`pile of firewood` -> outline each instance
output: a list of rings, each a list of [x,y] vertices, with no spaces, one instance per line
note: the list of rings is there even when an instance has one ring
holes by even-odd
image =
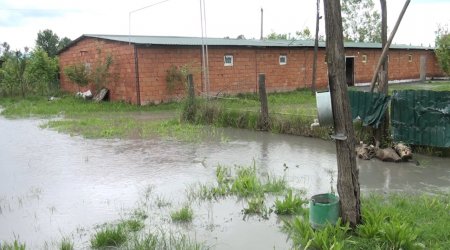
[[[362,159],[369,160],[375,157],[383,161],[398,162],[403,161],[407,161],[412,159],[412,153],[411,148],[406,145],[402,143],[398,143],[391,148],[386,148],[382,149],[374,146],[373,145],[361,144],[356,147],[356,152],[358,157]]]

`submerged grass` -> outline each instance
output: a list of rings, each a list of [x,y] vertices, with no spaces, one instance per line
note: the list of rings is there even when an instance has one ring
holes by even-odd
[[[173,222],[188,222],[192,221],[193,217],[193,211],[191,207],[187,205],[184,205],[180,210],[174,211],[170,214],[171,218]]]
[[[65,237],[64,237],[59,244],[59,249],[62,250],[73,250],[74,248],[74,243],[69,238]]]
[[[264,196],[264,195],[269,193],[274,194],[283,194],[287,189],[286,179],[269,176],[262,178],[258,176],[255,165],[251,166],[238,166],[233,169],[229,167],[219,166],[216,169],[216,183],[208,185],[206,184],[199,184],[190,188],[188,192],[188,198],[193,199],[210,200],[232,195],[241,198],[251,198]]]
[[[16,239],[13,243],[3,242],[1,242],[0,246],[0,250],[25,250],[26,248],[26,244],[21,242],[20,241]]]

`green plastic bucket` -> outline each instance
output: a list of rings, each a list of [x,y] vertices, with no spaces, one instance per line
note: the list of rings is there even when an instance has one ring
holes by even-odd
[[[337,221],[339,216],[339,197],[333,194],[329,193],[321,194],[312,196],[310,202],[309,201],[310,208],[309,221],[311,226],[315,229],[319,229],[325,227],[329,223],[334,225]]]

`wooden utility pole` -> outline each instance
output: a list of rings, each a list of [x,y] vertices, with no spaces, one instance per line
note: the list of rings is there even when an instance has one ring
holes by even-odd
[[[361,221],[359,174],[356,164],[356,159],[354,139],[354,133],[347,89],[345,69],[345,54],[343,42],[343,33],[340,1],[332,0],[324,0],[325,25],[326,33],[326,47],[329,83],[334,121],[334,128],[335,134],[333,137],[336,141],[337,164],[338,168],[337,188],[340,199],[340,204],[341,218],[344,223],[349,222],[351,227],[355,228]]]
[[[314,51],[313,60],[312,77],[312,81],[311,90],[313,95],[315,95],[316,89],[317,69],[318,46],[318,36],[319,30],[320,10],[320,0],[317,0],[316,3],[316,21],[315,40]]]
[[[389,116],[388,112],[386,112],[382,121],[379,127],[374,129],[375,144],[377,148],[385,142],[384,138],[388,137],[389,131]],[[378,73],[378,92],[383,94],[388,95],[388,80],[389,82],[388,75],[388,60],[384,60],[384,62],[381,67],[380,71]],[[387,43],[387,11],[386,0],[380,0],[382,21],[381,22],[381,33],[382,47],[384,48]]]

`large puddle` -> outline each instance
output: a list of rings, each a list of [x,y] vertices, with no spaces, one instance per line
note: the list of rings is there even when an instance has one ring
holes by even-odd
[[[231,166],[256,164],[259,173],[286,177],[290,186],[306,189],[308,196],[335,188],[336,172],[335,146],[333,142],[308,138],[232,129],[224,129],[219,138],[200,143],[191,143],[157,139],[139,140],[88,140],[39,128],[43,120],[11,120],[0,117],[0,240],[10,241],[18,238],[32,248],[50,248],[64,237],[70,237],[75,241],[77,248],[88,248],[89,238],[96,225],[117,220],[132,210],[145,199],[165,199],[172,203],[171,208],[158,208],[147,201],[147,211],[150,215],[149,226],[162,227],[170,222],[169,211],[179,207],[186,201],[186,191],[190,185],[200,182],[209,183],[215,180],[215,167],[219,164]],[[189,234],[191,238],[217,249],[288,249],[289,245],[284,234],[279,229],[281,223],[274,214],[268,221],[254,216],[244,221],[241,211],[244,202],[234,199],[227,199],[216,202],[205,202],[194,205],[195,220],[188,225],[169,227]],[[450,190],[450,159],[419,156],[415,158],[421,163],[383,163],[377,160],[367,161],[357,160],[360,171],[360,182],[363,192],[417,191],[430,193]]]

